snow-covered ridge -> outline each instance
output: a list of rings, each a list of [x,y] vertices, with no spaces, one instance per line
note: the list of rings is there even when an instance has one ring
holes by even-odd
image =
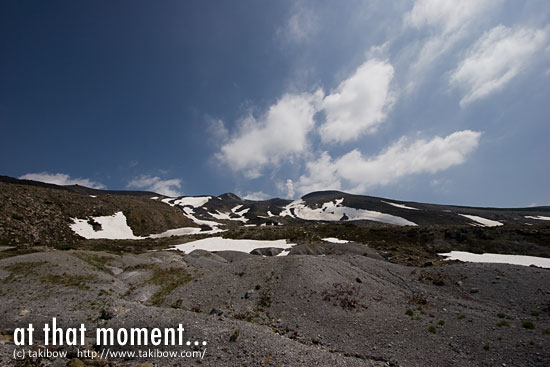
[[[72,218],[74,223],[70,225],[70,228],[77,234],[87,239],[143,239],[144,237],[135,236],[131,228],[128,226],[126,218],[122,211],[120,211],[110,216],[102,216],[94,217],[90,220],[86,219],[82,219]],[[96,232],[90,222],[91,221],[101,224],[101,229]]]
[[[321,208],[312,208],[308,207],[303,199],[296,200],[287,205],[280,214],[281,217],[289,216],[307,220],[333,221],[348,220],[368,220],[404,226],[408,225],[415,226],[417,224],[400,217],[375,211],[351,208],[342,205],[344,198],[332,201],[323,203]]]
[[[238,239],[225,239],[221,237],[212,237],[177,245],[174,247],[176,249],[185,253],[189,253],[195,250],[204,250],[212,252],[215,251],[236,251],[250,253],[252,250],[260,248],[272,248],[270,247],[285,249],[289,249],[296,244],[289,243],[285,240],[263,241],[258,240]]]
[[[473,221],[478,223],[479,225],[488,227],[501,226],[503,225],[503,223],[496,221],[473,215],[459,214],[459,215],[467,218]]]
[[[530,256],[516,255],[507,255],[488,253],[480,254],[476,254],[468,252],[456,251],[450,251],[452,252],[438,254],[441,256],[449,257],[444,260],[458,260],[466,262],[487,263],[501,263],[526,266],[534,265],[545,268],[550,268],[550,259],[546,258]]]

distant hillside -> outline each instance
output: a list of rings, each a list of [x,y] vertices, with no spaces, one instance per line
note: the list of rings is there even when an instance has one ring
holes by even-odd
[[[230,192],[217,196],[180,197],[172,198],[146,191],[120,191],[92,189],[77,185],[61,186],[0,176],[0,244],[33,244],[72,243],[85,238],[116,238],[118,232],[125,231],[131,235],[119,239],[151,236],[157,238],[174,235],[206,234],[219,232],[241,227],[253,227],[332,223],[347,223],[356,226],[396,226],[425,227],[432,226],[461,227],[494,227],[506,225],[526,226],[550,224],[550,207],[518,208],[480,208],[407,202],[335,191],[323,191],[310,193],[295,201],[276,198],[262,201],[245,200]],[[76,219],[80,220],[76,230]]]

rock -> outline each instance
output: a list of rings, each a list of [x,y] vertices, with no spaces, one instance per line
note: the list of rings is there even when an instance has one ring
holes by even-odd
[[[209,314],[212,315],[222,316],[224,313],[224,312],[215,308],[212,308],[212,309]]]
[[[97,359],[86,359],[83,361],[86,367],[87,366],[94,366],[101,367],[108,366],[109,364],[109,362],[107,360],[99,358],[95,358]]]
[[[240,335],[240,329],[236,329],[232,335],[230,337],[229,341],[231,342],[235,342],[237,340]]]
[[[19,316],[22,317],[23,317],[30,313],[30,310],[26,309],[21,309],[19,313]]]
[[[104,320],[109,320],[116,316],[116,312],[115,310],[111,308],[106,308],[108,309],[103,309],[101,312],[100,318]]]
[[[275,256],[279,254],[284,250],[280,248],[269,247],[271,248],[261,248],[255,249],[250,252],[250,254],[254,255],[271,256]]]
[[[477,288],[471,288],[470,291],[470,293],[474,294],[479,293],[479,289]]]
[[[68,362],[67,367],[83,367],[85,366],[84,362],[77,358],[73,358]]]

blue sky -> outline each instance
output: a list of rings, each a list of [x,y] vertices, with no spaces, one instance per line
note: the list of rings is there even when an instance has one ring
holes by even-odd
[[[67,184],[76,183],[111,189],[146,189],[173,195],[219,194],[230,191],[252,199],[279,197],[295,198],[313,190],[332,189],[404,200],[467,205],[507,207],[550,204],[550,143],[550,3],[545,0],[516,1],[512,0],[322,1],[129,1],[105,2],[43,1],[3,1],[0,5],[0,174]]]

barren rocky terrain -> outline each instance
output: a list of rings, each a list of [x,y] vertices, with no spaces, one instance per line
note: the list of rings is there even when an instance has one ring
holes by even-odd
[[[220,220],[224,238],[268,240],[285,239],[295,245],[286,256],[276,256],[281,250],[264,249],[247,253],[232,251],[207,252],[200,249],[186,254],[170,247],[209,236],[204,234],[134,240],[83,239],[70,229],[71,218],[86,218],[124,212],[133,231],[142,236],[175,228],[200,226],[181,213],[181,208],[143,196],[80,193],[62,189],[4,182],[2,186],[0,269],[0,365],[11,366],[332,366],[550,366],[550,269],[503,264],[464,263],[444,260],[438,253],[456,250],[550,257],[550,225],[525,219],[526,225],[512,218],[547,214],[547,208],[485,212],[481,209],[461,209],[508,223],[490,228],[459,222],[455,225],[442,223],[402,226],[380,223],[344,221],[327,222],[271,217],[288,201],[241,203],[257,213],[246,222],[286,221],[283,225],[244,226],[245,221]],[[93,332],[97,327],[128,328],[176,327],[180,322],[185,329],[184,339],[208,344],[159,347],[164,350],[204,352],[204,356],[178,358],[156,357],[121,357],[84,358],[76,350],[141,350],[145,347],[95,346]],[[84,322],[88,329],[85,346],[48,346],[47,350],[68,351],[65,357],[13,359],[15,329],[32,323],[38,331],[54,317],[62,327],[76,327]],[[230,210],[240,198],[228,197],[229,205],[219,198],[218,211]],[[350,241],[342,244],[322,241],[329,236]],[[39,336],[33,346],[36,351],[47,348]],[[416,212],[407,220],[429,221]],[[427,218],[437,215],[436,208],[431,208]],[[193,208],[197,218],[201,209]]]

